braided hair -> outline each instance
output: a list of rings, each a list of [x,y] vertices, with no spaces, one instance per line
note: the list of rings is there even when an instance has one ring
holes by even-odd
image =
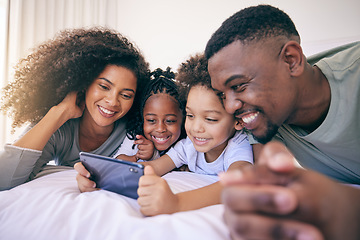
[[[127,135],[129,139],[134,140],[137,135],[144,135],[143,129],[144,121],[143,110],[148,98],[156,94],[164,93],[174,98],[178,104],[178,106],[181,111],[183,115],[183,123],[185,118],[185,100],[182,95],[180,88],[182,87],[175,82],[175,73],[171,71],[171,67],[167,67],[165,72],[159,68],[158,68],[151,73],[151,79],[148,83],[144,91],[144,93],[140,101],[140,109],[132,125],[128,127]],[[182,124],[180,137],[179,139],[185,138],[186,134],[184,127],[184,124]]]

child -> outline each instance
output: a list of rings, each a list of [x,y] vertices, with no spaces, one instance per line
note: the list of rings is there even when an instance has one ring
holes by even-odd
[[[188,94],[186,108],[186,115],[185,126],[187,138],[181,140],[163,156],[153,161],[142,163],[146,166],[144,176],[140,178],[138,192],[139,196],[138,201],[143,214],[149,216],[173,212],[192,210],[220,203],[220,198],[222,187],[219,182],[207,186],[202,188],[177,194],[173,194],[166,181],[160,176],[183,164],[188,164],[189,170],[196,173],[205,174],[216,175],[221,172],[233,169],[249,166],[253,163],[252,149],[245,134],[237,130],[241,130],[242,126],[235,119],[233,115],[227,113],[224,108],[220,99],[210,85],[210,78],[207,72],[207,63],[203,56],[197,55],[181,65],[177,79],[183,85],[188,85]]]
[[[181,97],[178,86],[174,80],[175,75],[168,67],[165,72],[158,68],[152,74],[152,78],[145,91],[144,96],[141,101],[140,106],[141,111],[134,122],[133,127],[129,129],[127,136],[114,157],[125,160],[135,162],[139,160],[151,160],[159,158],[162,155],[180,138],[184,138],[186,134],[183,126],[185,101]]]

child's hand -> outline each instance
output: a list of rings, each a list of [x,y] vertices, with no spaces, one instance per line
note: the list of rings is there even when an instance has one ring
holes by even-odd
[[[96,188],[96,183],[93,181],[89,180],[90,174],[86,169],[81,162],[79,162],[74,165],[74,168],[78,173],[76,177],[79,189],[82,192],[89,192],[93,191],[98,190],[100,189]]]
[[[172,213],[177,212],[178,206],[179,201],[177,195],[173,194],[166,180],[156,175],[152,167],[147,165],[144,170],[144,176],[141,177],[139,181],[138,196],[139,194],[138,202],[140,206],[140,210],[144,215],[148,216],[152,216],[160,214]]]
[[[144,160],[150,160],[152,157],[154,153],[154,149],[155,150],[153,142],[141,135],[136,135],[136,139],[138,139],[133,143],[137,144],[138,150],[138,151],[135,156],[136,158]]]

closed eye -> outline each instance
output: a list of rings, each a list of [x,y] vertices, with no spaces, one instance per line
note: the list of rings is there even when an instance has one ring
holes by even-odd
[[[243,92],[246,88],[247,84],[245,83],[241,83],[243,84],[239,84],[231,86],[231,89],[236,92]]]
[[[209,118],[205,118],[206,121],[213,122],[217,122],[218,120],[217,119]]]
[[[195,117],[191,114],[186,114],[186,118],[191,119]]]
[[[177,122],[177,120],[166,120],[166,123],[169,124],[173,124]]]
[[[125,99],[131,99],[132,97],[133,96],[125,93],[122,93],[121,96]]]
[[[105,86],[107,85],[99,84],[100,87],[105,90],[109,90],[109,87]]]
[[[145,119],[146,122],[151,123],[155,123],[155,120],[153,119]]]

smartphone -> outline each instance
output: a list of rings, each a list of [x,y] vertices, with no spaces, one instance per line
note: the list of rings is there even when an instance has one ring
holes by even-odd
[[[114,192],[131,198],[135,199],[139,198],[137,192],[139,179],[144,173],[144,166],[140,164],[127,161],[104,156],[83,152],[79,152],[80,160],[85,167],[90,173],[91,175],[90,179],[95,182],[97,187],[106,190]]]

